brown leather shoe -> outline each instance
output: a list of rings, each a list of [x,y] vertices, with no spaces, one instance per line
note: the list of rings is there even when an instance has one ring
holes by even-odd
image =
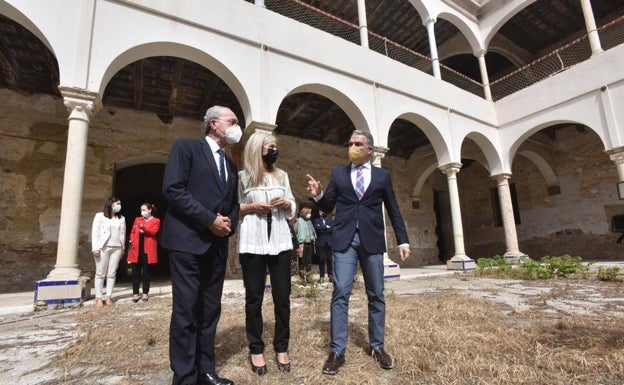
[[[378,362],[381,368],[388,370],[394,368],[394,362],[392,357],[388,354],[387,354],[383,348],[377,349],[377,350],[370,348],[369,354],[373,357],[374,360]]]
[[[337,374],[339,367],[343,366],[345,362],[345,355],[340,355],[334,352],[331,352],[328,357],[323,366],[322,370],[323,374],[333,375]]]

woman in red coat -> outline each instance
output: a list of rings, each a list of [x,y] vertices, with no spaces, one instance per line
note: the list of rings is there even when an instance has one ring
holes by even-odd
[[[141,216],[136,218],[132,227],[130,238],[130,248],[128,254],[127,260],[132,266],[133,303],[139,302],[139,287],[142,281],[143,291],[142,300],[147,302],[150,286],[150,280],[151,278],[149,265],[158,263],[157,248],[157,235],[160,225],[160,220],[152,215],[157,211],[155,205],[148,203],[141,204]]]

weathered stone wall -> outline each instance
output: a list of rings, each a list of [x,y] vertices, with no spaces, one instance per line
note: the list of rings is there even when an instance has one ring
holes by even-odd
[[[45,95],[32,95],[0,89],[0,206],[5,218],[0,224],[0,292],[32,289],[35,281],[43,278],[53,269],[55,264],[67,136],[67,112],[61,99]],[[550,163],[560,182],[561,194],[549,196],[543,176],[533,163],[521,155],[514,157],[512,182],[516,186],[522,223],[517,228],[521,250],[533,257],[568,253],[588,259],[606,259],[621,258],[623,245],[616,244],[617,235],[609,232],[610,215],[624,212],[624,207],[616,197],[617,172],[594,132],[581,132],[572,127],[556,131],[555,141],[542,134],[535,136],[520,148],[538,152]],[[102,209],[103,202],[112,193],[115,164],[148,157],[166,157],[172,142],[179,137],[201,137],[200,121],[176,118],[171,124],[164,124],[154,114],[106,107],[92,119],[89,132],[79,246],[79,266],[85,275],[92,275],[94,267],[90,251],[90,229],[93,215]],[[434,204],[434,191],[448,191],[447,178],[436,168],[427,179],[418,197],[420,208],[412,208],[414,188],[419,177],[436,159],[431,146],[416,151],[409,160],[386,156],[381,163],[392,172],[395,191],[408,231],[414,257],[400,265],[404,267],[439,263]],[[461,152],[474,161],[457,175],[463,219],[466,253],[472,257],[488,257],[505,252],[503,228],[494,226],[490,189],[497,185],[490,176],[483,155],[473,142],[467,139]],[[306,173],[312,175],[327,185],[330,168],[347,163],[347,148],[285,136],[279,139],[280,155],[277,165],[289,173],[293,193],[300,203],[308,201]],[[395,237],[388,220],[389,255],[397,262]],[[239,274],[238,257],[232,252],[230,276]],[[229,151],[239,163],[243,145],[236,145]],[[235,238],[230,249],[235,250]]]

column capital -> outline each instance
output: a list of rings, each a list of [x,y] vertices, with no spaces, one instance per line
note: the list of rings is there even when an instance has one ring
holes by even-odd
[[[606,150],[605,152],[609,155],[610,158],[614,163],[619,164],[624,163],[624,147],[617,147],[610,150]]]
[[[277,125],[270,123],[266,122],[252,121],[250,123],[245,130],[245,133],[251,135],[256,132],[263,132],[268,134],[272,134],[275,129],[277,128]]]
[[[448,176],[451,176],[459,172],[462,167],[462,163],[457,163],[453,162],[445,165],[439,166],[438,168],[440,171]]]
[[[75,110],[77,110],[88,115],[95,115],[102,107],[101,99],[99,93],[94,92],[75,87],[58,86],[58,88],[64,99],[64,104],[70,113],[70,114]]]
[[[487,52],[488,51],[484,49],[480,49],[476,51],[475,50],[474,54],[477,58],[484,57]]]
[[[501,174],[491,175],[491,177],[495,179],[499,184],[506,181],[510,179],[512,175],[511,173],[499,173]]]
[[[389,150],[389,148],[378,146],[373,146],[374,151],[373,152],[371,162],[374,166],[381,167],[381,162],[384,157]]]
[[[423,25],[427,27],[431,24],[435,24],[437,20],[436,19],[435,17],[429,17],[424,21]]]

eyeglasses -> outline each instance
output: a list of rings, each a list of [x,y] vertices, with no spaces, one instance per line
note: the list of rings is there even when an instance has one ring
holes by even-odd
[[[229,125],[237,125],[239,123],[237,119],[227,119],[215,118],[217,119],[212,119],[215,120],[225,121],[229,123],[231,124]]]

